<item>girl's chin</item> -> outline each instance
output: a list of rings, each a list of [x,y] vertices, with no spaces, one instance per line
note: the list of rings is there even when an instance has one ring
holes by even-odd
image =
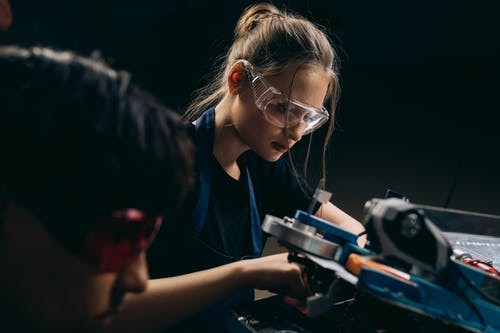
[[[253,151],[263,159],[269,162],[275,162],[280,159],[283,155],[284,153],[271,148],[272,149],[266,148],[268,149],[260,149],[258,150],[254,149]]]
[[[266,155],[268,156],[263,158],[265,159],[265,160],[269,162],[275,162],[279,160],[283,155],[283,153],[279,153],[275,152],[271,154]]]

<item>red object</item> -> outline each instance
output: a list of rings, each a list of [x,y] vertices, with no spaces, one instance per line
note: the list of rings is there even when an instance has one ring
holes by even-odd
[[[285,303],[291,306],[299,311],[300,313],[305,314],[307,313],[307,307],[299,300],[295,298],[288,296],[283,296],[282,298]]]
[[[487,272],[494,275],[499,276],[500,276],[500,274],[494,267],[489,264],[479,260],[473,259],[469,257],[465,257],[461,259],[461,261],[469,265]]]
[[[142,212],[136,209],[126,209],[126,210],[114,212],[109,220],[97,223],[95,228],[88,234],[85,240],[85,256],[88,262],[100,272],[120,272],[133,262],[140,254],[148,248],[161,225],[162,219],[157,216],[149,216]]]

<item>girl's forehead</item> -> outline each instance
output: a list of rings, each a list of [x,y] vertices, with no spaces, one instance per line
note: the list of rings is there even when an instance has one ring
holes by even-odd
[[[266,78],[273,86],[282,92],[302,102],[319,108],[322,106],[325,99],[330,81],[330,76],[328,72],[319,66],[305,65],[300,66],[288,66],[284,71],[279,74],[267,77]]]
[[[318,80],[322,82],[324,81],[329,82],[329,72],[317,65],[309,64],[303,64],[301,65],[290,65],[284,68],[277,73],[270,75],[263,74],[265,77],[275,85],[282,85],[288,90],[293,86],[299,84],[310,83],[314,83],[305,81],[313,81]]]

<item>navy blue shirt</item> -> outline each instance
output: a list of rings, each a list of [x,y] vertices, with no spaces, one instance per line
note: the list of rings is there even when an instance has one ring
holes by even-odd
[[[241,257],[252,252],[251,239],[248,189],[246,177],[242,176],[238,181],[229,176],[214,157],[212,161],[212,190],[205,224],[200,235],[200,240],[223,254],[235,257]],[[285,216],[293,217],[297,209],[308,210],[313,190],[293,174],[285,155],[276,162],[267,162],[252,151],[247,151],[237,160],[240,167],[247,165],[254,188],[254,193],[261,223],[267,213],[281,218]],[[173,226],[181,227],[188,223],[198,199],[199,185],[196,184],[186,200],[183,212],[177,221],[166,221],[148,253],[151,277],[156,278],[186,273],[169,266],[168,255],[182,257],[182,253],[168,247],[169,239],[175,238],[179,230]],[[194,126],[189,124],[192,129],[192,135],[196,143]]]

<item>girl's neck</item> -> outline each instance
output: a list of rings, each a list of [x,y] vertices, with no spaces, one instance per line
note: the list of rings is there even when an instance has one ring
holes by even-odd
[[[214,147],[213,152],[216,159],[219,163],[230,176],[236,179],[239,179],[240,173],[237,163],[237,159],[250,148],[244,144],[239,134],[233,126],[231,115],[231,102],[225,98],[215,107],[215,130]]]

